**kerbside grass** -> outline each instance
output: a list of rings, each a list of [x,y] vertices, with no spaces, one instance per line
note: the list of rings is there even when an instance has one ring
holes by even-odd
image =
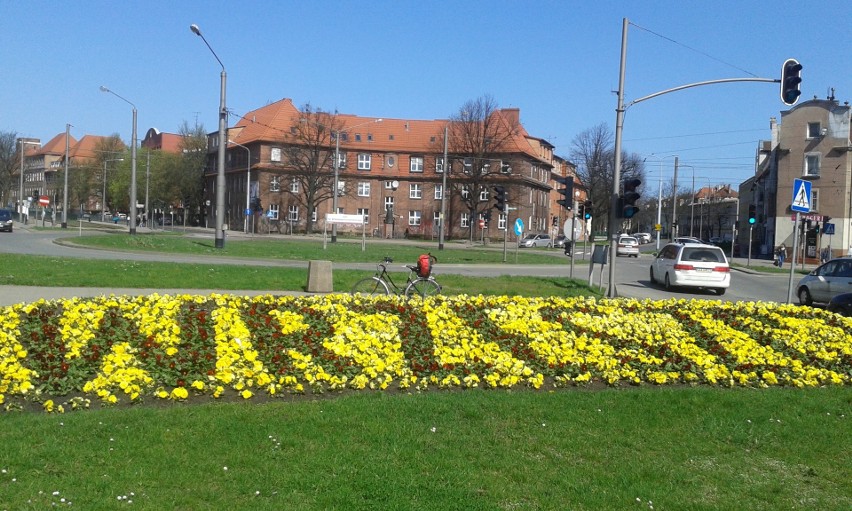
[[[0,509],[33,510],[57,506],[91,510],[110,509],[396,510],[407,509],[452,510],[622,510],[626,509],[755,510],[798,509],[844,510],[852,508],[852,395],[847,388],[809,389],[771,389],[648,388],[534,391],[430,391],[420,394],[365,394],[259,403],[227,403],[172,405],[166,408],[142,406],[57,415],[5,414],[0,432]]]
[[[21,256],[0,253],[0,284],[30,286],[138,288],[171,289],[196,289],[302,291],[306,288],[307,272],[305,268],[249,266],[221,264],[168,263],[39,256],[27,256],[27,265],[19,264]],[[502,276],[498,278],[442,275],[438,268],[436,277],[443,287],[443,294],[484,294],[534,296],[600,296],[600,291],[579,281],[566,278]],[[336,292],[348,292],[357,281],[372,274],[373,270],[348,270],[334,269],[333,286]],[[405,282],[406,273],[392,272],[396,282]],[[394,269],[403,266],[394,264]]]

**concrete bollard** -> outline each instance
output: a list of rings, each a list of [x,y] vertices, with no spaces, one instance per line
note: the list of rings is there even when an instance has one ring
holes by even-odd
[[[308,267],[308,276],[306,292],[326,293],[333,293],[332,265],[331,261],[311,260]]]

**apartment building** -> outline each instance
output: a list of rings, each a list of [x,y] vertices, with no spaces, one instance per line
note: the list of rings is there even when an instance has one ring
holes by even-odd
[[[757,222],[752,229],[753,253],[770,258],[774,248],[783,243],[786,247],[793,247],[795,213],[791,209],[794,179],[803,179],[811,182],[810,212],[802,215],[806,223],[799,244],[803,252],[798,255],[816,263],[822,248],[829,248],[833,256],[845,255],[852,242],[852,144],[850,140],[850,107],[848,102],[840,104],[832,94],[829,98],[807,100],[782,113],[780,125],[773,117],[770,122],[771,140],[761,142],[758,148],[756,175],[739,186],[742,197],[740,211],[745,212],[750,204],[756,206]],[[747,233],[743,232],[737,241],[747,248]],[[826,223],[831,226],[826,233]]]
[[[482,141],[488,152],[464,145],[456,134],[462,128],[447,120],[419,120],[376,118],[298,109],[286,98],[249,112],[229,129],[225,160],[225,224],[230,230],[271,229],[281,232],[322,232],[329,228],[325,223],[328,212],[364,216],[368,236],[438,238],[440,223],[445,222],[446,239],[501,239],[507,227],[511,238],[513,221],[520,217],[529,231],[547,232],[551,225],[551,174],[554,158],[552,144],[528,134],[521,124],[519,109],[496,109],[490,119],[495,127],[492,138]],[[206,214],[211,225],[215,219],[218,138],[216,132],[209,134],[205,182]],[[494,185],[506,189],[510,210],[507,216],[493,208]],[[337,230],[346,233],[361,233],[362,226],[338,225]],[[337,180],[337,211],[333,211],[335,198],[331,193]]]

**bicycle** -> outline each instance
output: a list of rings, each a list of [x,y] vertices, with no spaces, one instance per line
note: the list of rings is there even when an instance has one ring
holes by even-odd
[[[377,264],[377,269],[374,276],[365,278],[357,282],[352,289],[352,294],[359,293],[365,295],[390,295],[392,290],[394,294],[402,294],[407,298],[414,296],[426,297],[435,295],[440,293],[442,288],[430,272],[428,278],[418,275],[416,265],[404,265],[409,271],[404,288],[396,284],[387,270],[387,265],[393,262],[393,258],[385,257],[383,261]],[[428,253],[430,261],[436,262],[437,258]]]

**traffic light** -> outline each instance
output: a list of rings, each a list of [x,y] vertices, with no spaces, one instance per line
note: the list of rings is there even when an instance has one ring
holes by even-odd
[[[264,210],[263,209],[261,203],[260,197],[252,197],[250,201],[250,206],[252,211],[256,212],[260,212]]]
[[[819,235],[821,230],[821,226],[819,222],[814,222],[814,228],[815,234]]]
[[[782,66],[781,89],[780,91],[782,102],[787,105],[794,105],[797,101],[801,93],[800,86],[802,80],[801,75],[802,65],[795,59],[787,59]]]
[[[753,226],[756,222],[756,206],[754,205],[749,205],[748,214],[748,223]]]
[[[565,185],[565,188],[558,189],[557,192],[563,196],[561,198],[555,202],[567,210],[573,210],[573,204],[574,184],[573,177],[555,177],[554,180],[561,184]]]
[[[486,225],[489,223],[492,217],[492,214],[490,210],[486,210],[483,214],[483,220],[485,221]]]
[[[495,194],[495,201],[494,208],[501,212],[505,212],[505,209],[507,201],[506,191],[504,187],[499,185],[493,187]]]
[[[631,219],[640,210],[635,204],[640,197],[640,195],[636,190],[641,184],[641,180],[637,179],[627,179],[624,183],[624,193],[619,197],[618,202],[617,218]]]
[[[583,203],[583,218],[587,220],[591,218],[592,216],[592,207],[593,205],[591,200],[588,200]]]

